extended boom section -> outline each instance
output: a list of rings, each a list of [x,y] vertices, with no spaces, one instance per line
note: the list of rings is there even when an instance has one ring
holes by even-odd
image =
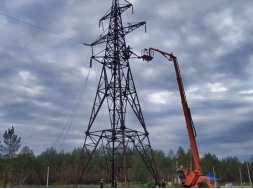
[[[189,107],[188,106],[183,83],[177,58],[176,56],[175,56],[171,53],[164,52],[159,50],[160,49],[148,48],[150,49],[145,49],[142,51],[142,55],[143,56],[139,57],[146,61],[150,61],[152,60],[154,56],[154,52],[157,52],[163,55],[168,61],[172,61],[174,65],[177,81],[178,87],[180,94],[183,111],[189,138],[190,142],[190,145],[195,167],[194,170],[189,173],[187,173],[185,181],[181,184],[185,187],[213,187],[213,186],[208,177],[203,175],[201,170],[199,154],[196,141],[196,132]]]

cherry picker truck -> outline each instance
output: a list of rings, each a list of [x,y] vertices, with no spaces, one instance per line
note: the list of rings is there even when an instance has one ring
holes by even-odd
[[[192,153],[194,164],[194,169],[188,173],[186,173],[186,178],[184,182],[182,184],[183,187],[202,188],[213,188],[213,184],[211,182],[210,178],[204,175],[203,174],[201,169],[200,162],[199,154],[196,141],[196,132],[191,115],[191,113],[187,103],[186,97],[183,84],[177,59],[178,58],[171,53],[164,52],[158,49],[150,48],[142,50],[142,54],[141,58],[146,61],[150,61],[152,60],[154,56],[154,52],[157,52],[163,55],[168,61],[172,61],[173,62],[176,74],[178,86],[180,94],[185,120],[190,142],[190,145]]]

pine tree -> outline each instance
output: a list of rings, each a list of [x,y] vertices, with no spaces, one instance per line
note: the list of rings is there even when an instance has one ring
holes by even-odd
[[[4,136],[3,134],[4,141],[4,145],[1,145],[1,152],[4,156],[6,158],[11,158],[15,157],[16,153],[19,149],[21,145],[21,137],[18,137],[15,133],[14,127],[12,125],[12,128],[5,131]]]
[[[19,149],[21,145],[21,137],[18,137],[15,133],[14,127],[12,125],[12,128],[5,131],[5,132],[3,136],[4,140],[4,144],[0,144],[1,154],[1,155],[4,159],[4,169],[2,172],[2,173],[4,176],[4,181],[3,186],[4,188],[8,186],[6,185],[11,183],[13,173],[17,173],[10,168],[14,167],[12,165],[13,161],[16,156],[16,153]]]

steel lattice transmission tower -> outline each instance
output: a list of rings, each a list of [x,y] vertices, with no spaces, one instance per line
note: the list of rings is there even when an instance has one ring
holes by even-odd
[[[135,55],[126,44],[125,36],[134,30],[146,24],[145,22],[123,24],[122,19],[122,13],[133,6],[125,0],[123,4],[119,4],[119,0],[113,0],[112,5],[108,13],[100,19],[99,24],[109,19],[109,25],[107,34],[102,34],[91,44],[88,46],[94,46],[99,44],[106,43],[105,49],[100,53],[91,57],[91,62],[94,60],[102,64],[102,70],[91,114],[86,132],[83,148],[82,170],[77,185],[81,180],[83,175],[94,154],[100,143],[102,144],[107,165],[109,177],[113,187],[115,187],[114,181],[118,179],[123,182],[126,188],[128,185],[128,168],[130,168],[129,162],[127,158],[131,151],[131,147],[135,148],[139,153],[141,157],[154,179],[158,182],[158,177],[149,139],[149,134],[146,128],[141,108],[137,94],[132,74],[129,63],[129,59]],[[110,120],[110,128],[97,131],[92,131],[92,127],[102,105],[105,101],[107,102]],[[135,130],[138,126],[134,125],[132,129],[127,127],[125,121],[127,105],[131,107],[132,110],[135,114],[141,126],[141,131]],[[104,55],[99,54],[104,53]]]

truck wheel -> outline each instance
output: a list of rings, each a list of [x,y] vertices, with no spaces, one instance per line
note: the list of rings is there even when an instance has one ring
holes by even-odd
[[[201,188],[208,188],[208,184],[204,181],[200,181],[202,182],[198,182],[198,187]]]

